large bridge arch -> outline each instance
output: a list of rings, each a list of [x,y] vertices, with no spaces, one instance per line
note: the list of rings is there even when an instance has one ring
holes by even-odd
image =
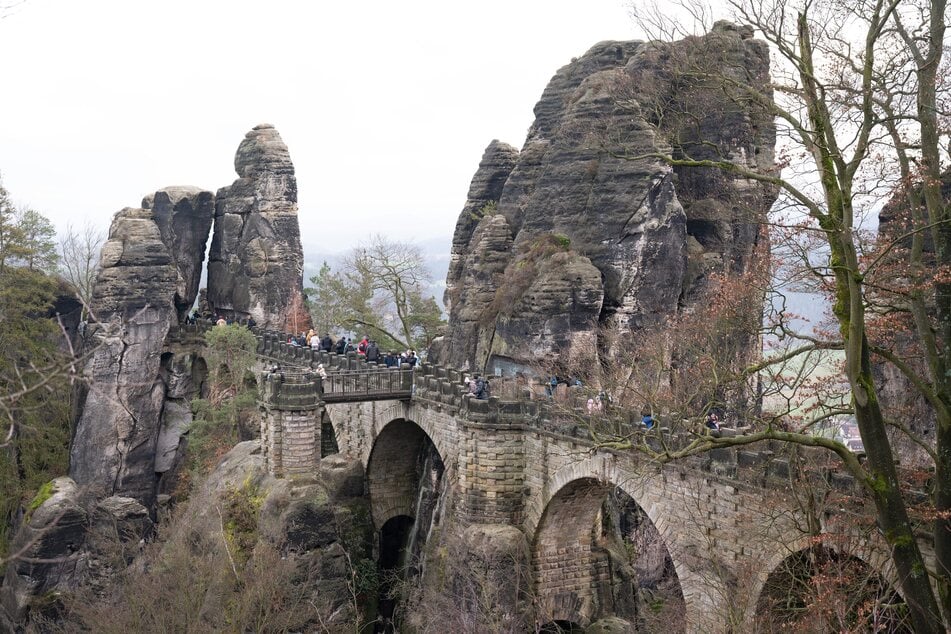
[[[335,403],[326,405],[326,420],[332,427],[340,452],[354,459],[358,459],[366,471],[378,437],[391,422],[398,420],[410,420],[423,430],[436,447],[448,467],[455,464],[457,456],[457,421],[449,415],[435,416],[426,408],[404,401],[391,400],[387,401],[356,403]]]
[[[762,559],[753,583],[748,592],[749,598],[745,621],[748,627],[754,627],[768,581],[786,565],[800,554],[819,548],[834,552],[846,558],[858,561],[874,573],[903,600],[898,573],[891,558],[888,545],[878,533],[865,531],[861,532],[857,529],[849,531],[825,533],[816,537],[799,532],[775,540],[775,546]]]
[[[414,421],[403,418],[396,418],[385,425],[376,435],[365,464],[367,484],[370,497],[371,512],[375,528],[379,531],[389,520],[398,516],[404,516],[416,519],[416,508],[419,498],[422,478],[430,477],[430,472],[437,472],[441,478],[445,469],[445,461],[430,435]]]
[[[535,583],[536,612],[539,622],[570,622],[585,626],[601,616],[616,613],[614,605],[603,605],[603,601],[613,601],[610,586],[612,581],[607,554],[596,543],[595,527],[605,501],[616,488],[634,500],[663,541],[685,600],[689,597],[681,572],[684,567],[677,557],[682,537],[663,516],[662,494],[651,494],[652,489],[624,472],[613,455],[596,455],[567,465],[553,474],[542,494],[533,501],[526,515],[525,527],[532,544],[532,566]]]
[[[773,631],[777,629],[800,629],[805,625],[809,631],[885,631],[897,634],[909,634],[913,631],[901,593],[894,579],[887,579],[880,552],[870,546],[867,540],[855,543],[853,536],[824,535],[800,540],[785,551],[786,555],[774,566],[764,571],[763,580],[753,597],[752,613],[747,619],[747,627],[756,631]]]

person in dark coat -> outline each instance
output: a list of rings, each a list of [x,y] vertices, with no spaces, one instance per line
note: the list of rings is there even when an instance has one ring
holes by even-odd
[[[370,340],[366,347],[366,351],[365,356],[367,362],[378,362],[380,358],[380,353],[377,344],[374,340]]]

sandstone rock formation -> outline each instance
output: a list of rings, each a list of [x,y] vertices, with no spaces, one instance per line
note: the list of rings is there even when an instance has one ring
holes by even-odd
[[[70,478],[63,479],[49,505],[66,509],[66,521],[40,527],[47,515],[45,503],[30,521],[20,526],[17,539],[31,539],[38,527],[46,532],[33,549],[41,555],[68,548],[70,553],[63,566],[19,565],[9,567],[13,580],[5,582],[1,626],[22,620],[32,599],[50,588],[72,582],[74,576],[93,587],[110,577],[109,562],[98,554],[113,537],[101,538],[104,529],[120,530],[119,540],[137,542],[151,532],[159,489],[167,490],[183,454],[178,450],[192,420],[191,400],[200,394],[207,370],[197,342],[181,340],[179,326],[197,299],[208,237],[214,223],[207,296],[213,308],[238,317],[254,316],[261,326],[280,328],[290,303],[301,295],[302,254],[297,220],[296,181],[286,146],[272,126],[262,125],[250,131],[238,150],[234,164],[240,177],[232,186],[222,188],[217,206],[213,193],[194,187],[167,187],[144,197],[141,208],[127,208],[116,213],[103,249],[91,304],[92,318],[79,348],[92,353],[84,368],[85,390],[78,395],[79,413],[70,450]],[[66,323],[72,333],[79,323]]]
[[[299,300],[302,290],[303,258],[297,214],[297,186],[294,168],[287,147],[272,125],[262,124],[252,129],[241,143],[235,157],[235,168],[239,177],[233,184],[217,191],[214,234],[209,257],[208,300],[216,312],[238,318],[253,317],[260,327],[282,329],[289,305]]]
[[[89,389],[76,429],[70,456],[70,475],[85,492],[98,498],[119,494],[134,498],[149,507],[154,500],[156,479],[154,470],[155,446],[165,394],[165,387],[159,374],[163,345],[171,325],[178,322],[174,301],[181,279],[151,210],[126,208],[116,214],[102,250],[101,267],[94,290],[91,309],[98,322],[86,335],[95,349],[84,371]]]
[[[904,422],[914,434],[926,444],[935,447],[937,421],[934,409],[906,375],[899,371],[894,364],[882,362],[875,357],[873,364],[879,383],[879,395],[888,415]],[[904,272],[912,245],[910,212],[905,192],[900,191],[879,212],[879,235],[889,241],[896,240],[897,244],[890,252],[891,259],[883,262],[879,269],[878,275],[892,276],[896,273],[888,268],[893,265]],[[928,376],[926,359],[910,318],[906,329],[898,328],[891,333],[893,349],[897,351],[909,368],[920,376]],[[896,451],[905,464],[931,465],[932,458],[915,442],[903,433],[895,433],[891,440]],[[925,266],[935,266],[934,243],[931,233],[926,231],[921,234],[922,242],[922,259]],[[942,174],[942,195],[946,203],[951,200],[951,169]],[[926,294],[925,300],[931,311],[935,309],[935,298]],[[926,211],[922,209],[921,217],[926,217]]]
[[[76,484],[68,477],[59,477],[51,483],[50,496],[26,518],[11,544],[10,553],[23,553],[20,558],[14,560],[7,566],[0,593],[0,630],[13,632],[12,623],[23,618],[34,596],[41,595],[52,590],[57,586],[68,587],[74,580],[81,549],[85,542],[88,514],[79,501],[79,494]],[[4,615],[9,620],[5,625]]]
[[[194,187],[166,187],[144,198],[142,202],[142,209],[151,209],[163,241],[173,257],[181,278],[174,301],[178,312],[179,320],[183,319],[194,304],[199,289],[206,246],[214,218],[214,193]]]
[[[435,353],[440,362],[471,369],[523,369],[539,358],[569,355],[574,366],[594,361],[604,345],[599,333],[604,326],[630,332],[653,326],[689,304],[711,271],[743,272],[752,260],[759,240],[759,221],[775,197],[773,190],[708,169],[672,168],[654,156],[660,153],[711,159],[710,151],[757,168],[771,167],[775,130],[768,116],[735,105],[713,86],[688,82],[678,72],[698,58],[769,95],[767,46],[731,24],[719,22],[709,35],[676,43],[602,42],[555,74],[535,108],[536,118],[521,153],[495,141],[487,148],[456,226],[445,300],[450,316],[449,334]],[[701,107],[693,120],[677,109],[688,103]]]

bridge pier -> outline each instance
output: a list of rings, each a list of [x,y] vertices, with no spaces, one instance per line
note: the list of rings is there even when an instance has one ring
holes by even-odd
[[[320,422],[323,405],[314,381],[308,374],[294,375],[280,373],[262,372],[260,388],[261,434],[262,451],[268,472],[277,477],[311,475],[318,472],[320,458]]]
[[[523,514],[524,480],[526,470],[524,428],[523,422],[500,418],[500,402],[495,396],[487,400],[478,400],[466,395],[469,418],[463,421],[462,434],[464,441],[459,461],[460,487],[464,493],[461,509],[463,521],[469,524],[505,524],[517,526],[521,523]]]

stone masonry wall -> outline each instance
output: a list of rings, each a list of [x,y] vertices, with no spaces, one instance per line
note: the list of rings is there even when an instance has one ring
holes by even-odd
[[[605,615],[610,578],[606,557],[593,546],[592,531],[603,500],[614,487],[624,491],[639,504],[665,541],[683,592],[688,632],[725,632],[729,624],[752,618],[765,577],[787,557],[811,542],[799,528],[802,522],[788,460],[768,448],[761,450],[718,449],[694,458],[667,465],[652,463],[635,451],[596,450],[579,421],[557,421],[543,401],[504,402],[494,397],[481,402],[465,394],[458,371],[424,365],[416,371],[411,399],[327,405],[325,419],[332,423],[341,454],[361,460],[367,471],[376,528],[396,514],[412,515],[416,495],[415,460],[424,438],[428,436],[440,454],[453,488],[459,526],[508,525],[521,529],[531,545],[536,607],[553,620],[566,620],[585,625]],[[894,583],[894,574],[887,565],[889,551],[874,535],[861,529],[864,510],[861,505],[831,509],[824,520],[855,527],[849,553],[865,560]],[[270,430],[262,430],[266,452],[287,471],[286,458],[276,459],[275,451],[287,451],[286,430],[294,428],[265,410]],[[843,494],[856,493],[852,480],[832,471],[822,476]],[[312,424],[311,432],[300,435],[319,440],[320,416],[296,419],[294,425]],[[287,351],[306,365],[317,360],[299,351]],[[332,363],[356,370],[353,359],[338,359]],[[316,467],[319,453],[309,458]]]

